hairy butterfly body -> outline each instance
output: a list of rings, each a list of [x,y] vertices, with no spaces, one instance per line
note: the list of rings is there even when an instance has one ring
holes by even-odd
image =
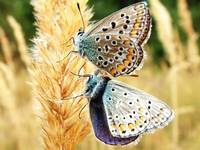
[[[75,46],[81,56],[86,58],[99,68],[109,73],[114,77],[126,74],[129,74],[135,70],[141,68],[142,66],[145,54],[142,48],[148,39],[150,35],[151,29],[151,20],[149,10],[146,2],[140,2],[127,7],[120,10],[112,14],[95,24],[89,31],[85,32],[80,30],[75,38]]]
[[[155,97],[142,91],[135,88],[131,88],[124,84],[110,79],[110,78],[101,76],[91,75],[86,83],[86,87],[85,96],[87,96],[90,102],[90,113],[91,119],[93,126],[94,131],[97,138],[107,144],[114,145],[125,145],[135,141],[142,135],[147,132],[151,132],[159,128],[165,127],[169,122],[173,119],[174,115],[173,111],[164,103]]]

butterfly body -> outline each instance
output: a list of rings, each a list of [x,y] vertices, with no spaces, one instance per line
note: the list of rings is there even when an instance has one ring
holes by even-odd
[[[100,69],[101,69],[109,73],[114,77],[126,74],[129,74],[135,70],[140,69],[143,63],[144,58],[145,54],[144,50],[142,48],[148,39],[150,35],[151,29],[151,20],[149,11],[146,2],[141,2],[132,5],[128,7],[122,9],[112,14],[95,24],[91,29],[86,32],[80,30],[75,38],[75,46],[81,56],[85,57],[89,60]]]
[[[93,127],[96,137],[102,141],[107,144],[116,145],[125,145],[132,142],[137,140],[140,136],[147,132],[151,132],[159,128],[165,127],[173,118],[174,114],[172,110],[164,103],[151,95],[139,90],[135,88],[131,88],[124,84],[110,79],[110,78],[101,76],[91,75],[89,79],[86,84],[86,92],[85,96],[87,96],[89,100],[90,104],[90,115]]]
[[[93,49],[97,49],[97,45],[95,44],[95,40],[89,37],[85,38],[84,35],[85,34],[81,35],[84,37],[79,37],[78,40],[75,41],[75,43],[78,43],[77,48],[80,51],[78,51],[81,56],[84,57],[86,56],[90,62],[91,61],[93,63],[95,63],[97,60],[98,53]]]
[[[124,138],[122,141],[120,137],[113,137],[109,130],[107,119],[104,107],[103,108],[102,94],[105,91],[107,83],[110,79],[108,78],[103,78],[101,79],[95,76],[94,77],[87,85],[88,85],[86,90],[88,90],[86,96],[90,97],[90,115],[92,119],[92,122],[94,129],[96,137],[102,141],[107,144],[114,145],[125,145],[131,142],[136,140],[139,137],[137,136],[130,137],[128,138]]]

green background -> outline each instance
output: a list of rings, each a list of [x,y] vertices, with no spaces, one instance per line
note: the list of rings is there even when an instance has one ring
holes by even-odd
[[[31,5],[30,4],[30,0],[0,0],[0,25],[5,31],[9,39],[14,39],[13,34],[6,20],[6,15],[11,15],[15,17],[17,21],[21,24],[28,44],[31,46],[31,38],[34,37],[35,29],[34,22],[33,9]],[[140,1],[138,0],[90,0],[89,3],[90,6],[94,6],[94,15],[93,20],[99,20],[113,12],[131,4]],[[155,24],[153,19],[153,25],[152,34],[148,44],[152,47],[153,51],[153,53],[152,51],[154,63],[158,65],[161,60],[166,60],[164,51],[162,45],[159,40],[157,36],[157,32],[155,27],[154,29]],[[179,17],[177,11],[177,1],[175,0],[161,0],[161,1],[166,7],[169,11],[173,21],[174,27],[178,29],[183,44],[186,43],[187,37],[182,28],[180,27],[179,22]],[[196,32],[200,33],[200,1],[198,0],[188,0],[189,8],[192,15],[193,23],[194,28]],[[198,45],[200,48],[200,37],[198,40]]]

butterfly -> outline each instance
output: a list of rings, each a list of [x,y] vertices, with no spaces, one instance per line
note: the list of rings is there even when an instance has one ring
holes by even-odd
[[[165,127],[174,117],[174,113],[172,109],[163,102],[157,98],[147,93],[135,88],[126,85],[118,81],[112,80],[108,77],[93,75],[89,75],[86,83],[85,96],[89,99],[90,116],[93,127],[94,132],[97,138],[101,141],[107,144],[114,145],[124,145],[128,144],[132,142],[136,142],[143,134],[148,132],[152,132],[157,129]]]
[[[93,27],[86,32],[82,29],[80,29],[76,36],[74,40],[74,44],[76,49],[80,56],[85,57],[100,69],[105,71],[115,77],[132,73],[134,70],[138,70],[142,67],[145,56],[145,53],[142,47],[147,41],[150,35],[151,31],[151,19],[149,10],[146,2],[139,2],[124,8],[112,14],[93,25]]]

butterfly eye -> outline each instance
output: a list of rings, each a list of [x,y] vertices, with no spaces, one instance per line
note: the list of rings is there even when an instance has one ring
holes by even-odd
[[[80,36],[81,36],[85,33],[83,31],[79,31],[77,35]]]

